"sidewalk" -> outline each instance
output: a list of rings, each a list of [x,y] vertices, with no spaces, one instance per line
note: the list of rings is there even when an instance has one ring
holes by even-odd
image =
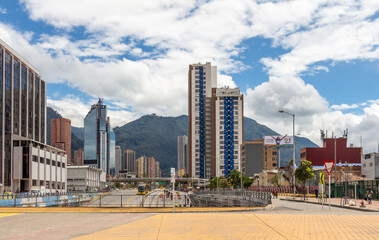
[[[344,205],[344,200],[340,198],[331,198],[330,200],[331,206],[338,207],[343,207],[351,209],[367,211],[375,211],[379,212],[379,200],[372,200],[372,204],[369,205],[364,199],[358,199],[355,201],[354,199],[350,199],[350,202],[356,203],[356,206],[348,206]],[[302,197],[298,197],[294,200],[293,197],[280,197],[279,195],[279,199],[281,200],[298,201],[304,202],[304,198]],[[311,198],[306,198],[305,202],[309,203],[318,204],[322,204],[321,199]],[[324,205],[328,205],[329,203],[329,199],[324,199]],[[364,206],[366,207],[360,207],[362,201],[364,201]]]

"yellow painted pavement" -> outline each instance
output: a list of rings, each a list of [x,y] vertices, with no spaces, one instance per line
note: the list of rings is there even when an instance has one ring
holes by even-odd
[[[13,215],[17,215],[21,213],[0,213],[0,218],[3,217],[12,216]]]
[[[151,239],[210,239],[309,239],[379,239],[379,215],[277,215],[253,214],[209,213],[190,213],[186,214],[160,214],[131,223],[119,226],[88,235],[76,238],[76,240],[97,239],[142,239],[146,240]]]

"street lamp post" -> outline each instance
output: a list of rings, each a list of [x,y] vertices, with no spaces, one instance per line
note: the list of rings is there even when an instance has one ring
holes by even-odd
[[[291,113],[281,110],[279,110],[280,113],[284,113],[292,116],[293,118],[293,193],[294,191],[293,199],[295,199],[296,192],[295,179],[295,169],[296,165],[295,160],[296,162],[295,155],[295,114]]]

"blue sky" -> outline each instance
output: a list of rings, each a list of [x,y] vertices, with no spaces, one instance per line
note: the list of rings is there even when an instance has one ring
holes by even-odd
[[[210,61],[219,68],[218,86],[239,87],[245,96],[245,115],[284,134],[291,131],[290,120],[276,112],[281,109],[297,114],[297,131],[319,144],[319,132],[320,128],[342,135],[344,129],[349,128],[349,143],[359,145],[361,135],[364,140],[365,151],[375,151],[379,139],[371,133],[379,131],[379,2],[374,0],[329,2],[324,0],[306,1],[299,0],[277,1],[230,0],[210,1],[130,1],[112,0],[105,5],[103,1],[89,0],[77,1],[19,0],[1,0],[0,5],[0,37],[34,65],[48,83],[48,105],[56,109],[64,116],[72,119],[73,125],[80,126],[89,107],[99,97],[103,97],[108,105],[114,126],[122,125],[145,114],[154,113],[167,116],[187,114],[187,73],[189,64]]]

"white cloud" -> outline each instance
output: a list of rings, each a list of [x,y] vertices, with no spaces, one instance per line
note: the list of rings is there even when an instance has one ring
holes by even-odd
[[[110,0],[105,5],[103,1],[87,0],[77,1],[21,0],[31,19],[44,22],[58,29],[55,35],[44,34],[37,36],[29,32],[19,33],[10,26],[0,23],[0,36],[37,67],[47,82],[64,82],[94,97],[100,96],[115,104],[115,117],[120,124],[141,114],[153,112],[164,115],[175,115],[187,113],[187,79],[188,64],[210,61],[222,72],[218,74],[219,85],[237,86],[229,74],[242,71],[247,68],[237,57],[246,49],[241,47],[242,41],[258,36],[271,39],[276,46],[288,51],[280,56],[267,56],[261,59],[270,76],[267,82],[246,90],[245,114],[281,132],[288,132],[288,119],[276,112],[281,109],[296,113],[298,129],[305,136],[317,141],[320,127],[337,132],[348,127],[355,142],[355,133],[369,129],[376,129],[379,124],[377,116],[377,100],[367,102],[361,115],[346,113],[339,111],[356,106],[334,105],[329,107],[328,101],[311,85],[304,82],[300,77],[305,74],[317,74],[321,71],[328,72],[338,61],[367,60],[379,60],[379,19],[373,15],[379,10],[379,0],[348,1],[305,0],[279,1],[226,0],[212,1],[198,0],[186,1],[156,0],[134,1]],[[64,105],[64,101],[50,99],[48,102],[74,118],[82,115],[73,112]],[[88,112],[88,103],[74,104],[75,100],[65,99],[83,114]],[[77,27],[83,27],[83,38],[76,40],[72,35]],[[370,136],[364,138],[372,144],[378,142],[373,135],[366,133]]]
[[[6,14],[7,13],[7,9],[0,7],[0,14]]]
[[[347,105],[349,104],[342,104],[340,105],[332,105],[330,108],[334,110],[341,110],[354,109],[359,107],[359,105],[357,104]]]

